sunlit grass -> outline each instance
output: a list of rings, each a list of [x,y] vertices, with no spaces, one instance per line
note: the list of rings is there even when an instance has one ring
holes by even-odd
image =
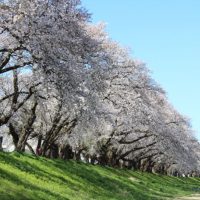
[[[184,178],[170,177],[128,170],[117,169],[106,167],[95,166],[87,164],[72,161],[52,160],[40,157],[35,157],[30,155],[15,153],[9,153],[11,154],[0,152],[0,200],[29,200],[27,199],[35,200],[54,200],[52,199],[59,200],[88,200],[92,199],[103,200],[123,200],[121,199],[130,200],[146,200],[150,199],[155,200],[159,200],[172,198],[176,196],[188,195],[200,191],[200,179],[190,178]]]

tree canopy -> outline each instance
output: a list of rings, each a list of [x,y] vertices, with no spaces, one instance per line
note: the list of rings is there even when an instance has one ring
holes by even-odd
[[[0,132],[5,137],[10,136],[16,151],[25,151],[27,147],[33,154],[51,157],[59,157],[63,159],[75,159],[98,164],[139,169],[146,171],[163,173],[173,175],[189,174],[198,175],[200,170],[199,163],[200,146],[194,136],[188,118],[183,116],[168,102],[165,91],[153,80],[147,67],[142,63],[136,61],[129,55],[129,51],[110,38],[105,30],[105,25],[101,23],[94,25],[89,22],[90,16],[86,9],[82,7],[80,0],[35,0],[29,1],[14,0],[0,2]]]

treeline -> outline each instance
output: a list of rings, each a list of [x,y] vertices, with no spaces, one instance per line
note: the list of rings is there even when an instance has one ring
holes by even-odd
[[[35,0],[30,1],[14,0],[0,2],[0,127],[1,135],[11,137],[16,151],[22,152],[29,149],[33,154],[55,158],[83,160],[95,164],[107,165],[115,167],[124,167],[172,175],[188,175],[199,176],[199,160],[200,147],[193,135],[189,120],[176,111],[168,102],[165,92],[151,77],[148,70],[144,64],[131,58],[127,50],[121,47],[108,36],[104,30],[104,24],[93,25],[89,23],[90,15],[81,5],[79,0]]]

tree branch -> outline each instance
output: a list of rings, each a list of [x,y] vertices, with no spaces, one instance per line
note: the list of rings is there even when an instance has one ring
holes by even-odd
[[[25,62],[21,65],[16,65],[8,67],[7,67],[4,69],[0,69],[0,74],[1,74],[17,69],[22,68],[26,66],[34,64],[31,62],[33,61],[28,61],[30,62]]]

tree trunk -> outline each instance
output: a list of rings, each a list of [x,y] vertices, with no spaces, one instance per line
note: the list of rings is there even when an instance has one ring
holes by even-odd
[[[33,155],[37,155],[36,154],[31,145],[27,142],[26,143],[26,144],[30,151]]]
[[[54,144],[52,144],[50,148],[50,158],[54,159],[59,157],[59,152],[58,145]]]
[[[25,132],[24,130],[22,134],[20,134],[16,149],[16,151],[23,152],[25,151],[25,148],[29,135],[25,129]]]
[[[94,166],[96,159],[97,161],[97,156],[96,155],[92,155],[94,156],[91,156],[91,164],[93,164]]]
[[[64,155],[64,159],[70,160],[68,159],[73,159],[74,154],[71,147],[68,145],[65,147]]]
[[[76,153],[75,151],[75,160],[80,161],[81,161],[81,154],[84,150],[84,148],[79,149]]]
[[[0,151],[4,150],[3,149],[2,145],[3,143],[3,137],[1,135],[0,140]]]
[[[17,149],[17,145],[19,140],[19,137],[13,125],[11,124],[13,123],[9,123],[9,132],[12,137],[13,143],[15,147],[15,151]]]
[[[41,156],[42,152],[41,147],[42,139],[42,135],[39,135],[38,140],[37,146],[36,149],[36,155]]]
[[[67,117],[66,119],[65,119],[60,122],[61,118],[60,116],[59,120],[57,120],[59,124],[57,125],[53,124],[50,130],[46,133],[46,137],[44,139],[42,146],[42,154],[44,157],[46,153],[51,146],[52,145],[53,145],[56,139],[59,136],[60,132],[64,126],[67,126],[66,131],[65,129],[66,134],[69,134],[75,126],[77,121],[78,120],[74,119],[73,120],[69,122]]]

